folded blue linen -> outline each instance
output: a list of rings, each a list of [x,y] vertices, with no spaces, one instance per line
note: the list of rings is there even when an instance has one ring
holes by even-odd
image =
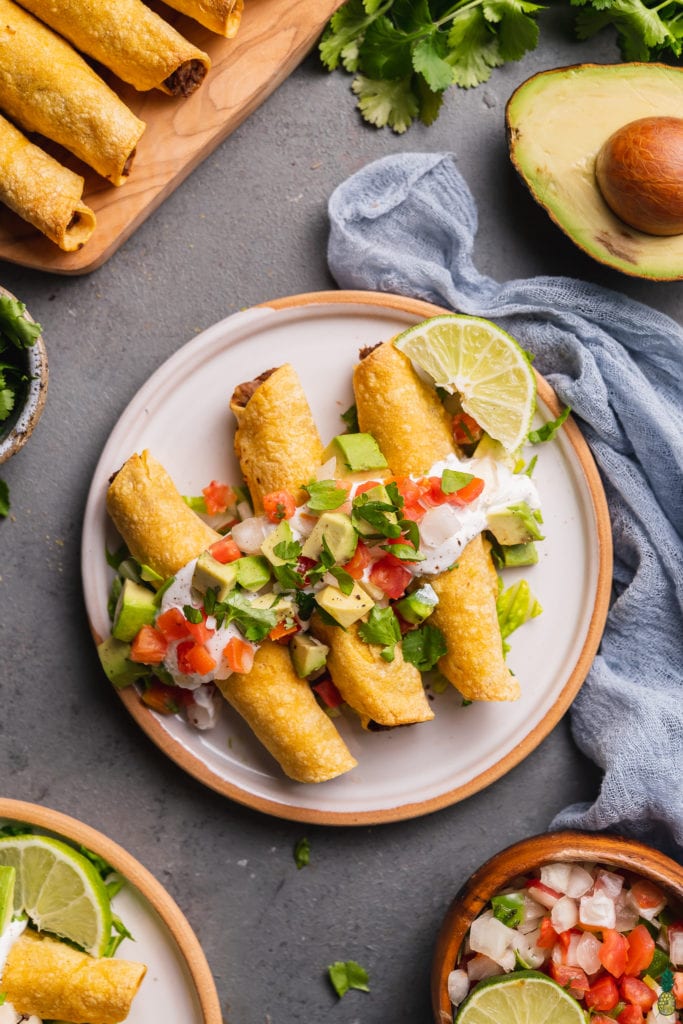
[[[571,725],[577,745],[605,771],[596,803],[571,805],[550,826],[618,830],[683,850],[683,330],[667,316],[610,290],[574,279],[544,277],[500,283],[479,273],[471,260],[478,219],[474,200],[450,153],[392,155],[366,166],[336,189],[329,202],[331,226],[328,255],[330,269],[340,287],[396,292],[497,321],[535,355],[534,365],[549,380],[562,402],[570,405],[599,467],[609,503],[615,549],[613,598],[600,651],[571,710]]]

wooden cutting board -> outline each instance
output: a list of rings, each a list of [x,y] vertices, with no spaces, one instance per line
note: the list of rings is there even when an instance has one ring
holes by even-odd
[[[0,258],[27,267],[65,274],[84,274],[101,266],[198,164],[274,91],[303,59],[317,39],[329,17],[342,5],[343,0],[247,0],[238,34],[230,41],[215,35],[189,19],[164,9],[164,15],[182,34],[209,53],[213,67],[201,87],[188,99],[169,97],[156,90],[142,94],[112,77],[104,76],[129,107],[147,124],[127,184],[115,188],[65,151],[37,140],[54,155],[86,178],[84,200],[95,210],[98,225],[89,241],[79,252],[65,253],[4,207],[0,207]]]

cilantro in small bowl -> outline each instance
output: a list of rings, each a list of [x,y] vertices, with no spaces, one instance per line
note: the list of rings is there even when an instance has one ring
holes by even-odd
[[[0,463],[6,460],[23,446],[34,428],[42,412],[47,390],[47,359],[41,336],[41,326],[33,321],[26,311],[25,305],[0,287]]]

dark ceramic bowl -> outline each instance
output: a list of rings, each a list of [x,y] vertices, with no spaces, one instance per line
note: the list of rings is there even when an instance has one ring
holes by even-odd
[[[574,832],[559,832],[528,838],[502,851],[487,862],[472,875],[452,902],[440,929],[433,960],[431,982],[433,1014],[436,1024],[453,1024],[453,1008],[449,998],[447,984],[449,974],[455,967],[459,950],[473,921],[485,907],[489,899],[520,875],[526,875],[549,862],[586,861],[629,870],[659,885],[677,902],[683,902],[683,867],[659,852],[639,842],[621,837]]]
[[[48,380],[48,368],[47,355],[42,336],[39,336],[33,346],[20,353],[20,364],[29,379],[26,385],[18,397],[16,406],[10,418],[0,426],[0,463],[6,461],[26,443],[38,422],[42,413],[47,396]],[[16,298],[8,291],[0,286],[0,295]],[[26,317],[32,320],[27,310]]]

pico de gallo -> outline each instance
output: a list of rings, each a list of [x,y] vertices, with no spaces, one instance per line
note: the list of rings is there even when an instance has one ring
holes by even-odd
[[[481,980],[529,968],[546,973],[580,1003],[590,1024],[679,1024],[683,1019],[683,914],[672,906],[665,892],[653,882],[617,868],[570,862],[551,863],[498,893],[472,924],[455,968],[448,977],[449,998],[456,1009]]]

